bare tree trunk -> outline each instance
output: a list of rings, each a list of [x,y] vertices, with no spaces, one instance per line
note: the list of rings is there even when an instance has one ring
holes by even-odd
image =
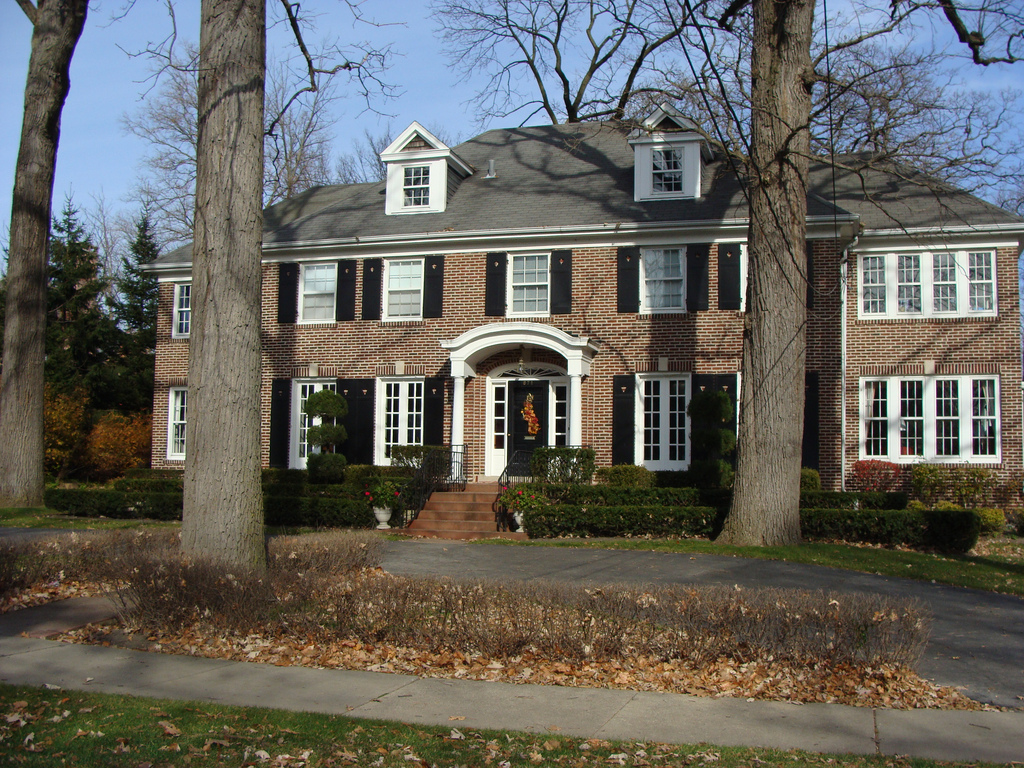
[[[54,175],[62,109],[70,87],[69,66],[86,19],[88,0],[40,0],[38,7],[18,1],[34,26],[25,95],[22,131],[13,194],[8,265],[2,376],[0,383],[0,507],[42,506],[44,441],[43,424],[47,247]]]
[[[773,545],[795,543],[800,540],[799,495],[804,397],[806,297],[806,189],[808,165],[810,93],[813,75],[809,53],[814,0],[753,0],[754,24],[752,71],[752,128],[748,296],[743,347],[743,372],[734,496],[720,541],[745,545]]]
[[[265,78],[265,4],[263,0],[203,0],[200,43],[199,109],[195,225],[192,280],[194,311],[191,337],[182,547],[186,555],[237,568],[264,568],[265,562],[259,440],[260,328],[264,98]]]

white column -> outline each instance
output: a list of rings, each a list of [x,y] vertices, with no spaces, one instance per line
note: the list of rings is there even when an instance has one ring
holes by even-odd
[[[582,445],[582,377],[578,374],[570,374],[569,409],[569,420],[567,440],[569,445],[577,446]]]
[[[451,425],[451,445],[464,445],[464,413],[465,391],[465,376],[453,376],[453,391]]]

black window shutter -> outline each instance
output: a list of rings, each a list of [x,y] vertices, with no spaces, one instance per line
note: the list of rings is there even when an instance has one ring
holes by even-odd
[[[362,320],[376,320],[380,318],[381,312],[382,261],[378,258],[363,260],[362,313]]]
[[[805,390],[803,436],[802,441],[802,467],[814,469],[819,469],[819,376],[818,372],[808,371],[805,375]]]
[[[634,374],[613,376],[612,441],[612,464],[635,464],[635,392],[636,382]]]
[[[617,312],[622,313],[635,313],[639,311],[639,269],[640,247],[620,247],[617,251]]]
[[[427,318],[437,318],[442,317],[443,307],[444,255],[433,255],[425,257],[424,266],[424,283],[423,316]]]
[[[285,324],[293,324],[297,322],[298,306],[299,265],[295,263],[281,263],[279,267],[278,294],[278,323]]]
[[[337,269],[338,280],[337,285],[336,312],[336,321],[350,321],[355,320],[356,284],[356,260],[343,260],[338,262]]]
[[[445,378],[441,377],[425,378],[424,383],[423,424],[423,445],[440,446],[445,444],[444,434],[445,394]]]
[[[485,316],[492,317],[505,316],[506,300],[507,253],[502,252],[487,253],[485,295]]]
[[[709,310],[709,264],[710,244],[689,244],[686,249],[686,271],[687,311],[692,312]]]
[[[572,250],[556,250],[551,253],[551,314],[570,314],[572,310]]]
[[[814,273],[813,250],[813,246],[811,241],[806,241],[806,269],[807,285],[806,308],[811,310],[814,305]]]
[[[364,379],[338,379],[337,384],[338,390],[346,399],[349,411],[344,420],[348,438],[341,446],[341,451],[346,457],[349,464],[373,464],[373,448],[375,411],[374,407],[375,391],[375,378]]]
[[[726,310],[739,310],[741,306],[741,266],[741,246],[737,243],[718,245],[718,301],[719,309]]]
[[[272,383],[270,415],[269,462],[270,467],[279,468],[287,468],[289,463],[290,424],[292,383],[290,379],[274,379]]]

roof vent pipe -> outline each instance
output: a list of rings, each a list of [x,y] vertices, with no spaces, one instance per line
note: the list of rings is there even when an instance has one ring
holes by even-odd
[[[487,172],[484,178],[496,178],[495,165],[495,159],[489,159],[488,162]]]

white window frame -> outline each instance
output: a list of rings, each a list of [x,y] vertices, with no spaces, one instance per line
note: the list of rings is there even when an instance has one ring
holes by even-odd
[[[410,157],[406,162],[388,161],[385,200],[385,214],[390,215],[414,215],[428,213],[442,212],[446,209],[448,163],[443,159]],[[428,203],[424,205],[406,205],[406,195],[405,172],[407,168],[418,168],[421,167],[428,168]]]
[[[640,314],[668,314],[685,313],[687,309],[687,246],[678,245],[676,246],[665,246],[649,247],[641,249],[640,266],[640,286],[639,309]],[[650,294],[648,290],[647,270],[651,253],[672,251],[679,251],[681,276],[677,279],[681,287],[680,305],[676,307],[652,307]],[[675,282],[677,278],[669,278]]]
[[[688,199],[700,197],[702,168],[701,151],[701,143],[698,137],[681,140],[669,140],[664,133],[651,138],[631,141],[634,146],[634,199],[639,202],[644,201]],[[680,153],[682,168],[682,189],[678,191],[660,191],[655,189],[654,180],[654,152],[672,150]]]
[[[858,317],[862,319],[923,319],[977,317],[994,317],[998,316],[997,295],[997,253],[995,248],[943,248],[930,250],[909,250],[861,253],[858,258],[858,292],[857,301]],[[955,283],[937,282],[936,266],[940,258],[949,255],[955,258]],[[937,291],[941,285],[954,285],[956,310],[936,310]],[[865,266],[868,259],[882,259],[884,263],[882,274],[884,282],[880,287],[878,283],[865,284]],[[971,258],[980,254],[988,255],[990,280],[971,280],[976,268],[970,266]],[[991,286],[991,308],[973,309],[972,290],[980,286]],[[900,268],[901,257],[918,257],[918,281],[908,281]],[[917,286],[920,311],[906,311],[906,293]],[[865,305],[869,300],[867,291],[878,287],[882,289],[870,301],[883,307],[882,311],[867,311]]]
[[[863,377],[859,381],[860,417],[859,455],[862,460],[876,459],[900,464],[923,463],[958,463],[993,464],[1001,462],[1002,424],[1000,410],[1000,376],[995,374],[951,375],[936,374],[923,376]],[[901,408],[902,382],[922,382],[923,422],[923,454],[903,454],[901,442],[904,420]],[[957,387],[956,416],[959,426],[959,453],[955,455],[941,455],[937,449],[938,433],[937,424],[940,419],[949,420],[948,416],[937,414],[937,397],[942,387],[939,382],[955,382]],[[884,382],[886,386],[885,401],[886,413],[874,420],[886,423],[887,450],[886,454],[868,453],[867,442],[871,403],[870,395],[875,382]],[[991,420],[995,422],[995,454],[973,454],[974,421]],[[974,416],[974,383],[980,381],[994,381],[994,413]],[[920,422],[916,416],[905,421]]]
[[[298,289],[299,293],[298,324],[326,323],[333,323],[336,319],[338,280],[338,265],[334,262],[314,262],[300,265],[299,284]],[[306,285],[307,273],[314,269],[324,269],[324,267],[333,271],[333,291],[306,291]],[[307,297],[331,295],[330,309],[327,317],[321,318],[306,318],[306,307]]]
[[[429,163],[419,165],[407,165],[403,167],[403,207],[408,209],[417,208],[430,208],[430,185],[431,167]]]
[[[692,458],[692,445],[690,431],[690,421],[687,411],[692,394],[692,375],[688,373],[652,373],[636,375],[635,419],[635,443],[634,450],[637,463],[653,471],[671,471],[688,469]],[[662,391],[658,394],[661,399],[659,416],[662,422],[658,427],[661,433],[658,445],[661,455],[658,459],[650,459],[646,458],[647,436],[646,403],[646,386],[648,382],[658,382]],[[669,433],[673,428],[670,421],[673,414],[670,408],[670,395],[668,389],[670,382],[681,382],[685,385],[684,403],[680,414],[684,423],[683,459],[669,459],[668,455],[672,445],[669,439]]]
[[[383,287],[383,296],[382,317],[383,321],[406,321],[419,320],[423,318],[424,283],[425,283],[424,266],[425,260],[420,256],[419,258],[405,258],[385,259],[384,264],[384,271],[382,281]],[[414,314],[406,315],[390,315],[391,303],[390,298],[392,290],[399,292],[408,291],[412,289],[401,289],[393,288],[390,284],[392,276],[392,269],[399,264],[418,264],[418,290],[419,296],[417,304],[417,310]]]
[[[188,404],[188,387],[170,387],[168,397],[167,438],[166,457],[168,461],[184,461],[187,432]],[[180,428],[180,438],[178,437]]]
[[[306,445],[303,439],[304,431],[310,427],[319,425],[322,421],[317,418],[310,419],[302,410],[305,400],[302,396],[303,386],[313,387],[306,395],[325,389],[337,390],[337,379],[331,378],[302,378],[293,380],[291,426],[290,443],[290,456],[289,467],[296,469],[306,469],[308,455],[321,452],[319,447]]]
[[[507,272],[507,292],[506,297],[507,315],[511,317],[548,317],[551,313],[551,274],[552,260],[550,252],[521,252],[521,253],[508,253]],[[514,285],[515,263],[516,259],[524,259],[533,257],[544,257],[547,263],[546,278],[543,284],[546,290],[546,309],[542,311],[515,311],[515,292],[517,287],[533,286],[540,286],[541,282],[529,283],[518,286]]]
[[[375,463],[379,466],[391,466],[392,458],[387,455],[389,447],[393,445],[422,445],[424,429],[425,379],[421,377],[382,377],[377,379],[375,402]],[[397,401],[398,409],[394,414],[395,422],[393,427],[388,421],[390,400],[388,387],[394,387],[397,391],[393,399]],[[389,440],[389,426],[397,431],[397,440]],[[418,385],[418,398],[415,391]],[[418,399],[418,405],[412,402]],[[418,442],[414,441],[418,433]],[[414,437],[411,441],[410,434]]]
[[[186,338],[190,337],[191,319],[191,282],[175,283],[174,290],[172,320],[172,338]]]

